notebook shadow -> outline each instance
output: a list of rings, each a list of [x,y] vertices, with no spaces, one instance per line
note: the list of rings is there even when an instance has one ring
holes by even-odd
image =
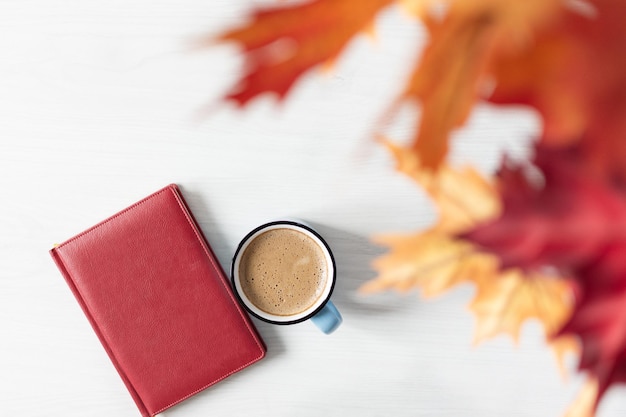
[[[230,284],[229,272],[233,254],[225,235],[222,231],[220,224],[212,213],[208,204],[205,200],[203,193],[194,190],[189,187],[181,187],[188,205],[211,247],[223,268]],[[270,362],[274,357],[279,356],[285,352],[285,346],[279,335],[276,326],[251,317],[254,324],[265,342],[267,349],[267,353],[262,363]]]
[[[222,228],[219,222],[212,213],[210,206],[205,200],[204,194],[189,187],[180,187],[187,203],[194,217],[215,255],[219,261],[224,271],[228,274],[230,263],[232,256],[226,235],[222,232]]]
[[[275,358],[281,356],[285,351],[285,345],[280,336],[276,326],[251,317],[253,323],[264,341],[268,351],[264,359],[254,364],[248,369],[244,369],[229,376],[222,381],[198,393],[192,397],[159,414],[161,416],[173,416],[186,415],[200,404],[209,401],[212,396],[219,395],[224,390],[228,390],[241,378],[247,378],[249,374],[272,363]],[[185,199],[195,219],[225,272],[230,286],[229,272],[232,255],[228,242],[219,222],[213,215],[209,205],[205,200],[203,193],[188,186],[181,187]]]

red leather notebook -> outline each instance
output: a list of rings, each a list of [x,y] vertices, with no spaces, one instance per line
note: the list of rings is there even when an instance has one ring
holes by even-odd
[[[236,301],[224,273],[194,220],[177,186],[170,185],[51,250],[51,254],[144,417],[157,414],[264,357],[265,346],[249,318]]]

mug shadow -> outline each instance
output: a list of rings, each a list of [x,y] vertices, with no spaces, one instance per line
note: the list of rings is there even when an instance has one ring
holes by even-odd
[[[375,278],[376,273],[371,266],[374,259],[385,253],[386,249],[372,243],[369,237],[319,223],[307,221],[327,242],[333,253],[337,267],[337,279],[332,297],[333,303],[337,304],[340,310],[362,314],[382,314],[394,312],[405,307],[413,306],[416,298],[410,297],[400,297],[396,294],[386,293],[371,295],[366,295],[359,293],[359,288],[368,281]]]
[[[303,220],[309,224],[326,240],[333,252],[337,268],[337,280],[331,299],[340,309],[348,314],[371,315],[391,313],[415,306],[415,297],[400,297],[394,293],[386,293],[371,295],[360,294],[358,290],[366,282],[375,278],[376,273],[371,266],[373,260],[384,253],[386,249],[372,243],[369,237],[321,223]],[[206,201],[204,194],[190,186],[180,187],[189,207],[226,274],[230,286],[230,266],[237,241],[231,248],[218,220],[212,214],[209,202]],[[272,362],[274,358],[285,353],[286,349],[277,326],[251,317],[252,320],[267,346],[267,356],[258,366]]]

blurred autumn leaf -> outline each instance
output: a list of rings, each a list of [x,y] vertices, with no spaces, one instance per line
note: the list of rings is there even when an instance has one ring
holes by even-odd
[[[218,41],[238,43],[245,54],[245,70],[239,81],[226,98],[242,107],[261,94],[274,93],[282,100],[299,78],[315,67],[336,59],[354,37],[372,26],[377,15],[388,6],[398,3],[416,15],[430,32],[430,38],[404,91],[391,108],[390,115],[406,102],[420,102],[422,112],[410,146],[420,157],[423,168],[433,169],[438,167],[447,153],[449,133],[463,123],[477,100],[488,95],[488,85],[493,82],[490,70],[501,56],[512,57],[526,49],[536,27],[544,27],[563,6],[561,0],[534,0],[516,1],[484,0],[443,2],[431,0],[361,0],[357,7],[352,0],[314,0],[309,2],[282,5],[254,11],[246,24],[226,32],[218,37]],[[442,19],[439,9],[448,2],[448,11]]]

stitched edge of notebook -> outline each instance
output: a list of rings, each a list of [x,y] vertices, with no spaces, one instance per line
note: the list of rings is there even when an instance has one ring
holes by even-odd
[[[166,406],[155,412],[156,415],[176,405],[197,394],[215,384],[240,371],[258,361],[264,357],[264,351],[261,355],[235,369],[232,370],[209,383],[188,394]]]

